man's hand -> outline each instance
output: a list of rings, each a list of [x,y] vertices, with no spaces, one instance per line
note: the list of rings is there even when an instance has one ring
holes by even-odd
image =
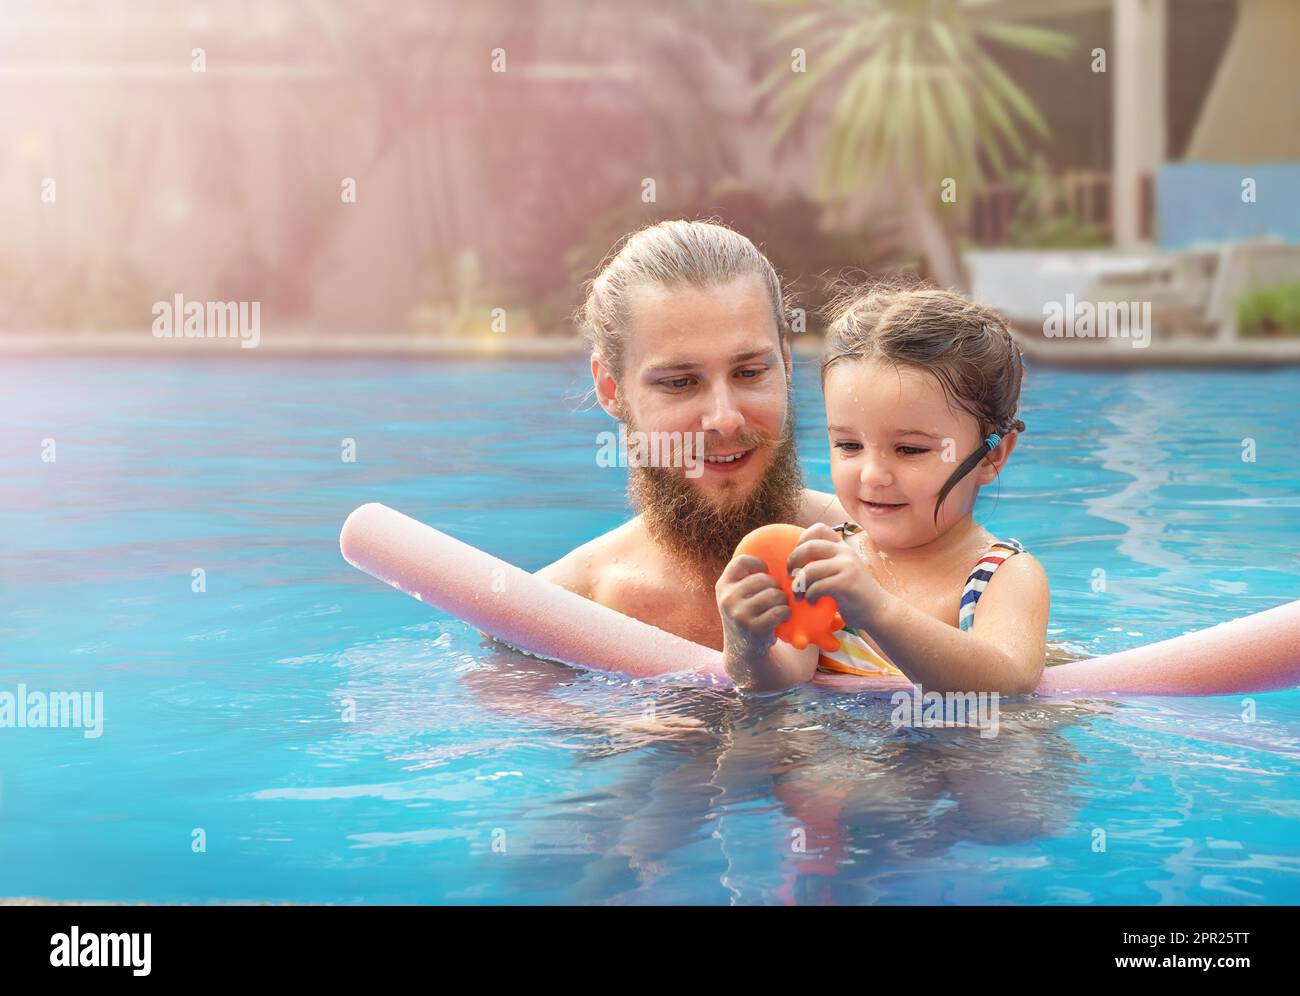
[[[840,614],[849,626],[869,628],[873,617],[884,601],[886,593],[870,574],[865,563],[839,533],[823,523],[817,523],[805,529],[786,563],[795,582],[795,596],[813,602],[824,596],[833,596]]]

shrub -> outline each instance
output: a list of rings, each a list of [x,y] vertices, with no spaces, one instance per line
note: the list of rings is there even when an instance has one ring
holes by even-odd
[[[1300,335],[1300,281],[1252,290],[1242,295],[1236,302],[1237,324],[1240,335],[1247,336]]]

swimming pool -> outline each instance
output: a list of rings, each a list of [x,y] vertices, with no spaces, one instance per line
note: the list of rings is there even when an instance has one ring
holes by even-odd
[[[767,700],[582,674],[485,646],[474,631],[350,569],[336,549],[340,523],[362,501],[380,501],[532,570],[626,518],[622,471],[595,466],[596,436],[612,423],[583,400],[591,382],[583,363],[293,361],[243,355],[216,363],[57,358],[7,361],[0,497],[0,688],[103,691],[103,736],[74,729],[0,729],[0,896],[156,902],[1075,903],[1293,903],[1300,899],[1300,691],[1257,695],[1250,723],[1242,697],[1004,704],[999,737],[963,730],[892,729],[887,701],[802,690]],[[985,490],[976,514],[994,533],[1019,539],[1043,561],[1053,584],[1052,638],[1093,654],[1146,643],[1300,598],[1300,372],[1084,374],[1031,370],[1022,414],[1029,428],[1001,483]],[[830,490],[815,368],[797,368],[800,450],[809,485]],[[341,460],[343,439],[355,440],[356,462]]]

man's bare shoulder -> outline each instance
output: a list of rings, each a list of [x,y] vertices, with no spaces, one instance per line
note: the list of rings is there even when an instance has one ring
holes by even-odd
[[[805,527],[821,522],[833,526],[838,525],[846,521],[848,517],[837,497],[832,493],[826,493],[805,488],[799,520],[796,524]]]
[[[599,582],[610,566],[632,549],[640,527],[639,518],[634,518],[576,548],[558,560],[537,571],[536,575],[568,589],[589,599],[593,599]]]

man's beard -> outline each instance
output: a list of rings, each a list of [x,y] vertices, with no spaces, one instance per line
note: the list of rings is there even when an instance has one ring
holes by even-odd
[[[686,479],[683,468],[636,466],[629,460],[628,496],[633,508],[639,513],[652,540],[680,561],[685,578],[712,585],[727,563],[741,539],[756,528],[772,523],[795,522],[802,506],[803,482],[795,445],[793,397],[788,397],[786,422],[779,437],[743,429],[735,444],[743,450],[757,445],[752,457],[758,460],[771,453],[769,466],[747,494],[733,495],[727,487],[714,494],[703,491]],[[629,438],[637,431],[629,415],[624,411]]]

